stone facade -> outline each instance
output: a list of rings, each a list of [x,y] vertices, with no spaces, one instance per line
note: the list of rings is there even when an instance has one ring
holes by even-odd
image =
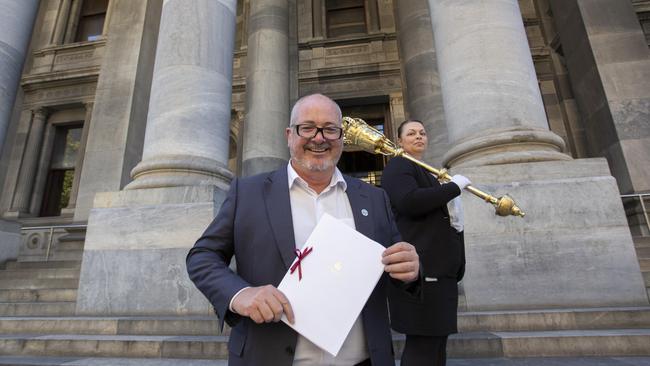
[[[86,0],[42,0],[38,8],[20,84],[3,127],[7,137],[0,147],[0,215],[27,228],[88,223],[77,309],[80,314],[206,313],[206,304],[196,297],[182,270],[182,256],[217,211],[230,177],[254,174],[284,164],[288,155],[282,136],[292,102],[302,95],[320,91],[338,101],[346,114],[365,118],[395,140],[397,126],[405,117],[423,120],[432,139],[426,161],[468,174],[477,185],[499,192],[511,191],[530,215],[524,220],[494,218],[486,205],[470,195],[462,197],[471,214],[467,216],[468,276],[464,287],[469,309],[638,304],[647,303],[624,213],[635,221],[634,234],[648,233],[637,203],[622,205],[618,194],[650,192],[649,84],[650,60],[648,44],[650,4],[646,1],[592,0],[525,0],[464,2],[462,22],[452,16],[460,7],[452,0],[361,0],[357,1],[297,0],[198,0],[191,6],[180,0],[108,0],[98,31],[81,40],[86,4],[103,2]],[[543,289],[570,275],[572,267],[556,259],[566,255],[592,269],[617,272],[617,282],[597,281],[587,275],[576,285],[590,290],[580,292],[569,284],[538,299],[517,287],[501,286],[491,294],[483,292],[488,283],[507,280],[530,265],[530,291]],[[385,160],[348,148],[340,165],[346,172],[372,180],[379,176]],[[53,163],[61,146],[59,136],[72,126],[80,130],[68,182],[54,184],[61,169]],[[143,268],[114,272],[122,262],[146,267],[149,278],[165,279],[159,286],[146,287],[147,278],[140,277],[134,288],[124,287]],[[61,206],[55,216],[44,216],[46,201]],[[179,295],[166,302],[152,301],[169,290]],[[23,231],[25,235],[47,235],[44,229]],[[107,279],[119,274],[124,279],[109,286]],[[182,230],[160,235],[187,220]],[[3,75],[15,66],[0,65]],[[515,252],[523,262],[509,260]],[[133,301],[116,301],[125,295]]]

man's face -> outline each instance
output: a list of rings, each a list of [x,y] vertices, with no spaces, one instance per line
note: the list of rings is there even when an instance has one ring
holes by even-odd
[[[341,127],[341,122],[336,108],[331,101],[324,98],[315,97],[305,100],[299,107],[295,124],[286,129],[287,140],[294,169],[299,173],[302,171],[319,172],[326,172],[333,173],[335,167],[342,153],[343,147],[343,139],[326,139],[321,132],[317,133],[313,138],[299,136],[294,125],[306,125],[320,127]]]

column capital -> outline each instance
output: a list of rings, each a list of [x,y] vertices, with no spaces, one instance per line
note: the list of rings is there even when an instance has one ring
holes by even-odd
[[[48,115],[49,115],[51,111],[50,108],[44,106],[40,106],[33,109],[32,110],[33,115],[34,119],[46,119]]]

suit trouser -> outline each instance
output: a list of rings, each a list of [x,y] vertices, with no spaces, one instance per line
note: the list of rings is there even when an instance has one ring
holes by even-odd
[[[401,359],[401,366],[444,366],[446,363],[446,352],[447,336],[429,336],[407,335],[404,350]]]

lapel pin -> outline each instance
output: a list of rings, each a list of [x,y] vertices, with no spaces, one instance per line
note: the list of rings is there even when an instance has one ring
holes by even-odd
[[[368,216],[368,212],[365,208],[361,210],[362,215],[364,216]]]

